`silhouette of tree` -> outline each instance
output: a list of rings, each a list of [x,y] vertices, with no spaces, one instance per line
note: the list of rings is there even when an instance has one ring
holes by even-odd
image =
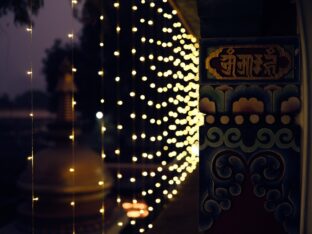
[[[12,107],[12,103],[8,95],[6,94],[4,94],[0,96],[0,109],[6,109]]]
[[[33,96],[33,100],[35,100],[33,104],[34,109],[47,109],[48,105],[48,97],[44,92],[37,90],[32,91],[34,92],[28,91],[27,91],[20,95],[16,96],[13,103],[15,108],[25,109],[29,109],[31,105],[30,101],[31,99],[31,95]]]
[[[30,2],[27,0],[1,0],[0,3],[0,18],[7,14],[7,13],[12,12],[14,16],[14,19],[15,23],[20,24],[29,24],[31,21],[30,12],[32,12],[32,14],[37,14],[39,10],[44,4],[44,0],[32,0],[32,9],[30,9]]]
[[[70,43],[63,43],[59,40],[56,40],[53,46],[46,51],[46,56],[43,61],[44,65],[43,71],[47,81],[47,88],[52,100],[52,110],[55,110],[56,100],[56,95],[55,91],[58,78],[64,75],[64,71],[61,70],[62,64],[65,60],[72,62],[72,57],[74,60],[74,66],[78,69],[75,75],[75,81],[78,91],[76,96],[77,106],[77,110],[81,112],[84,120],[90,122],[94,122],[95,113],[99,110],[99,102],[101,82],[98,75],[98,71],[103,63],[105,68],[105,77],[112,76],[110,68],[115,66],[111,58],[107,59],[112,54],[114,41],[112,24],[110,21],[113,14],[109,17],[107,13],[112,7],[109,1],[103,1],[104,12],[101,12],[100,1],[86,0],[81,13],[75,11],[75,15],[83,24],[81,35],[79,39],[79,43],[72,46]],[[105,49],[102,54],[99,48],[100,33],[103,29],[104,37]],[[110,92],[113,98],[113,88],[108,86],[113,86],[113,79],[112,82],[106,82],[105,92]],[[102,13],[105,18],[105,24],[103,28],[98,19]],[[112,103],[106,103],[107,109]]]

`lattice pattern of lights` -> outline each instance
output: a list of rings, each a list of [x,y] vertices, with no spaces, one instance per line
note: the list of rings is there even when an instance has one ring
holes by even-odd
[[[133,61],[127,77],[115,76],[120,79],[128,79],[129,86],[128,97],[120,97],[117,104],[127,114],[126,103],[136,102],[129,113],[128,122],[134,125],[129,136],[129,142],[135,142],[138,147],[130,155],[131,163],[136,164],[154,164],[158,166],[153,170],[142,170],[141,174],[134,177],[126,178],[116,175],[120,179],[128,179],[130,183],[136,184],[143,181],[152,180],[153,182],[143,186],[143,189],[137,198],[144,200],[148,203],[148,210],[150,214],[146,221],[131,220],[130,224],[136,227],[140,234],[153,227],[152,222],[155,211],[159,210],[166,201],[171,199],[178,194],[179,186],[196,167],[198,162],[198,128],[201,121],[197,108],[198,98],[198,44],[195,38],[188,34],[177,17],[177,13],[166,0],[150,1],[140,0],[131,5],[131,15],[136,14],[131,20],[131,34],[134,38],[128,49]],[[122,21],[116,24],[116,32],[120,34]],[[114,53],[114,57],[120,57],[121,52],[118,48]],[[121,131],[125,131],[124,126],[120,123],[116,127]],[[120,2],[114,2],[114,8],[121,8]]]
[[[198,162],[198,127],[201,120],[197,109],[198,97],[198,43],[192,35],[188,34],[178,18],[177,13],[166,0],[139,0],[125,1],[115,0],[112,4],[116,18],[107,20],[115,22],[113,35],[106,35],[117,38],[111,54],[105,54],[106,43],[102,29],[96,45],[100,54],[100,59],[104,55],[107,60],[114,60],[114,69],[106,67],[105,59],[100,61],[98,67],[93,71],[101,83],[98,110],[95,117],[99,120],[100,136],[100,153],[103,160],[113,161],[118,164],[115,176],[117,193],[116,202],[120,206],[129,202],[135,204],[143,202],[147,204],[146,210],[131,210],[133,217],[141,212],[148,215],[144,220],[131,218],[130,223],[138,233],[142,233],[149,229],[153,228],[153,220],[166,202],[174,198],[179,192],[179,186],[196,167]],[[121,162],[127,162],[133,165],[143,165],[141,171],[124,175],[120,168]],[[130,199],[121,194],[122,183],[129,184],[133,189],[141,187],[141,191],[134,193]],[[116,140],[104,151],[104,140],[106,136]],[[105,23],[104,14],[99,10],[98,22],[101,28]],[[115,117],[113,121],[103,124],[107,115]],[[69,32],[68,37],[72,42],[75,37],[74,32]],[[101,86],[115,91],[110,93],[104,91]],[[98,208],[104,218],[104,206]],[[126,224],[118,221],[116,225],[120,227]],[[74,143],[74,130],[71,138]],[[73,72],[78,71],[73,66]],[[113,126],[114,132],[109,129]],[[108,106],[114,106],[111,110]],[[73,6],[77,4],[72,2]]]

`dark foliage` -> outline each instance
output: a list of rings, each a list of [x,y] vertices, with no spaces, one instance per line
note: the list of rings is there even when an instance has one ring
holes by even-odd
[[[15,23],[20,24],[27,24],[31,23],[31,14],[37,14],[39,10],[44,4],[44,0],[1,0],[0,3],[0,18],[5,15],[11,12],[14,14],[14,19]]]

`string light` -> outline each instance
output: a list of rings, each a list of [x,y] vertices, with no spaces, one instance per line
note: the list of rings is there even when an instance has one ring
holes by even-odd
[[[100,40],[99,44],[100,48],[100,68],[98,72],[98,74],[101,80],[100,81],[100,107],[101,111],[97,112],[96,115],[100,122],[100,144],[101,146],[100,153],[103,165],[106,157],[104,150],[104,135],[106,130],[104,117],[105,109],[105,95],[104,90],[105,84],[104,75],[105,77],[104,60],[104,44],[105,46],[104,39],[104,12],[103,1],[100,1],[100,18],[99,16],[100,24]],[[105,209],[104,196],[102,199],[100,211],[101,217],[101,230],[102,234],[106,233],[105,232]],[[104,181],[99,181],[97,184],[103,188],[103,194],[105,194],[105,192]]]
[[[117,114],[116,120],[117,142],[117,147],[115,150],[115,154],[117,157],[117,171],[116,175],[117,179],[117,196],[116,200],[118,207],[121,204],[120,187],[121,182],[120,181],[123,177],[121,173],[120,166],[121,159],[120,156],[120,144],[121,132],[123,129],[123,127],[120,121],[120,114],[121,110],[120,107],[122,106],[121,93],[120,95],[121,90],[120,83],[121,79],[120,58],[120,35],[121,31],[120,10],[120,0],[116,0],[113,4],[114,7],[116,11],[116,39],[117,37],[116,44],[116,48],[113,55],[115,56],[116,60],[116,75],[115,79],[116,89],[116,98],[117,102],[116,109],[116,116]],[[116,225],[120,226],[120,222]]]
[[[32,54],[33,48],[33,27],[32,23],[33,13],[33,4],[32,0],[30,1],[29,2],[30,16],[30,20],[29,25],[26,29],[26,32],[29,33],[29,37],[30,41],[29,44],[30,50],[29,59],[30,63],[29,65],[30,69],[26,72],[28,79],[29,77],[30,85],[30,111],[29,116],[31,120],[31,147],[30,152],[31,150],[31,156],[28,157],[28,161],[29,159],[31,163],[31,221],[31,229],[33,234],[35,233],[35,204],[39,199],[39,198],[35,196],[35,186],[34,182],[35,180],[34,171],[35,165],[34,144],[34,102],[33,81],[33,58]]]
[[[131,66],[132,67],[131,74],[131,90],[129,94],[132,99],[131,98],[132,106],[132,112],[130,115],[131,120],[132,124],[131,130],[132,132],[131,136],[132,152],[132,164],[134,165],[137,161],[136,152],[136,142],[137,138],[136,127],[136,94],[136,78],[137,73],[135,64],[136,56],[135,39],[136,33],[138,29],[135,24],[137,7],[134,3],[134,0],[131,0],[131,49],[131,59],[132,57]],[[136,174],[135,167],[133,166],[132,173],[131,172],[132,176],[130,179],[131,184],[132,182],[132,192],[133,190],[132,199],[133,203],[137,203],[136,194],[136,186],[135,184],[137,180],[136,179]]]
[[[75,178],[75,162],[76,158],[75,145],[75,106],[75,85],[74,80],[77,69],[74,64],[74,23],[72,18],[71,21],[71,33],[67,34],[70,41],[71,49],[71,67],[72,65],[71,72],[72,81],[71,84],[71,100],[72,104],[71,107],[72,117],[71,119],[72,123],[72,127],[71,134],[69,137],[70,141],[71,139],[72,153],[72,166],[73,167],[69,168],[69,171],[72,175],[72,185],[74,188],[76,183]],[[72,208],[72,234],[76,234],[76,210],[75,206],[76,202],[76,195],[74,190],[72,193],[72,202],[71,200],[70,205]],[[72,12],[74,15],[75,7],[78,3],[78,1],[76,0],[72,0],[71,3]]]

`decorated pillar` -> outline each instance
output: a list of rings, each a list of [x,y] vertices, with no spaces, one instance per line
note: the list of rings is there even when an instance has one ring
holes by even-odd
[[[312,69],[312,25],[311,27],[312,19],[312,2],[308,0],[298,0],[297,5],[299,24],[299,28],[300,38],[302,50],[302,85],[303,83],[302,96],[304,97],[303,114],[303,125],[302,154],[302,173],[301,171],[302,178],[301,182],[302,186],[301,203],[301,218],[300,233],[307,234],[312,233],[312,225],[311,221],[312,217],[312,166],[311,155],[312,151],[311,140],[312,128],[311,130],[312,122],[311,108],[312,98],[311,91],[312,85],[311,81]]]
[[[200,176],[199,221],[200,229],[209,233],[260,233],[299,233],[300,213],[300,174],[301,128],[298,122],[298,115],[301,109],[301,100],[299,68],[299,43],[297,37],[291,36],[296,33],[282,24],[276,36],[270,36],[272,28],[262,27],[268,16],[277,27],[280,22],[267,9],[268,1],[247,1],[241,0],[234,3],[223,1],[199,1],[202,36],[200,52],[200,111],[205,114],[205,122],[200,131]],[[283,9],[280,14],[286,16],[289,12],[291,3],[278,1],[277,5],[271,6]],[[211,14],[206,13],[208,7]]]

